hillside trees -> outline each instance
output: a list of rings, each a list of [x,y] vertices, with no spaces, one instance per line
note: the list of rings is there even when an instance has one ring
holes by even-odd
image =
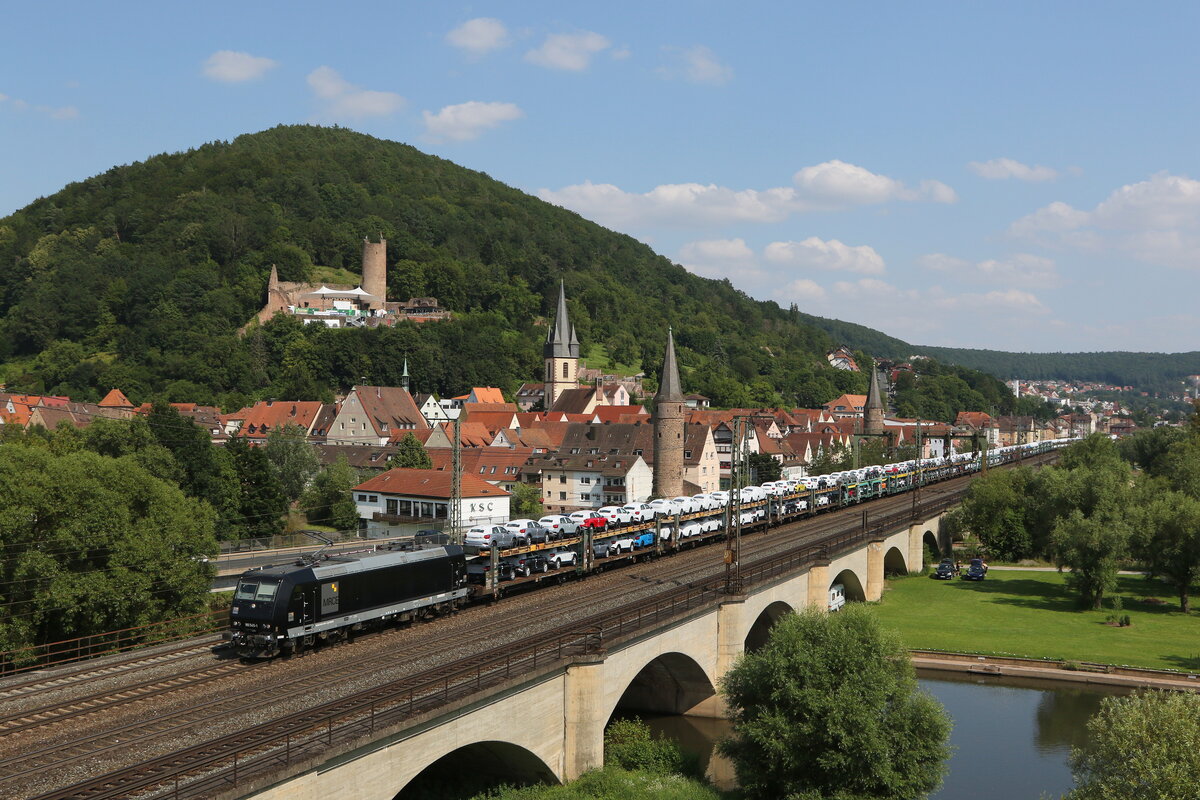
[[[343,456],[339,456],[337,461],[320,470],[314,477],[300,500],[309,523],[328,526],[343,531],[354,530],[358,524],[358,514],[350,490],[361,481],[360,477]]]
[[[159,397],[235,408],[254,398],[325,399],[361,380],[395,386],[407,354],[417,390],[456,395],[478,384],[510,389],[541,374],[540,346],[561,279],[565,280],[573,319],[583,342],[611,343],[618,354],[653,374],[668,325],[676,330],[686,391],[700,391],[726,407],[779,402],[814,407],[844,391],[865,392],[863,376],[829,369],[822,355],[835,341],[798,310],[752,300],[728,282],[700,279],[637,242],[464,168],[399,144],[336,128],[285,126],[131,164],[67,187],[0,221],[0,360],[21,359],[4,377],[10,389],[57,392],[93,402],[115,385],[136,402]],[[362,237],[386,237],[391,298],[431,294],[456,313],[453,321],[375,329],[333,330],[278,319],[237,334],[262,304],[270,265],[275,263],[283,280],[301,280],[334,268],[358,272]],[[930,399],[910,398],[930,418],[948,418],[964,404],[994,401],[987,379],[966,371],[942,369],[929,386]]]
[[[206,503],[186,496],[168,481],[153,476],[135,455],[107,456],[81,448],[59,454],[32,438],[0,444],[0,542],[7,556],[0,560],[0,601],[7,611],[0,625],[0,651],[100,632],[142,625],[204,610],[212,569],[197,557],[215,553],[214,514]]]

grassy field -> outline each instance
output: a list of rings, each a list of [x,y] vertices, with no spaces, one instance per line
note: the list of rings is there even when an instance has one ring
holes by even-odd
[[[1123,614],[1129,614],[1132,625],[1123,628],[1106,625],[1107,616],[1114,613],[1106,597],[1104,611],[1080,610],[1076,596],[1066,588],[1065,575],[1054,572],[992,570],[984,582],[936,581],[922,575],[890,580],[877,611],[882,624],[897,629],[909,648],[1087,661],[1154,668],[1200,670],[1200,612],[1182,615],[1172,591],[1164,584],[1137,576],[1121,576],[1117,594],[1122,598]],[[1145,602],[1145,597],[1165,600],[1162,604]]]
[[[613,374],[633,376],[640,372],[640,365],[616,363],[610,357],[605,346],[600,343],[593,343],[588,346],[583,362],[586,368],[599,369]]]

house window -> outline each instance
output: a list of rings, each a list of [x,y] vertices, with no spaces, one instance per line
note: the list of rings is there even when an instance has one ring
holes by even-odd
[[[414,507],[413,509],[414,503],[410,500],[403,499],[398,501],[398,512],[400,515],[411,516],[413,513]]]
[[[490,474],[495,474],[496,470],[496,466],[494,465],[491,467]]]
[[[370,495],[369,498],[369,502],[373,503],[378,502],[378,496],[376,495]]]
[[[367,495],[365,494],[359,494],[358,497],[358,501],[362,502],[366,502],[367,500]]]
[[[398,500],[390,498],[386,500],[386,513],[390,515],[398,515]]]
[[[643,455],[643,450],[641,449],[636,449],[633,451],[635,456],[639,456]]]
[[[586,477],[586,476],[579,479],[580,484],[586,485],[590,485],[591,481],[590,477]]]
[[[579,448],[571,448],[570,450],[570,454],[577,454],[581,451]]]
[[[591,498],[589,493],[579,493],[579,500],[586,502],[590,500]]]
[[[568,370],[569,370],[569,361],[564,361],[562,365],[562,378],[566,380],[569,376]]]
[[[567,474],[563,473],[559,475],[559,479],[560,483],[566,483],[566,475]]]
[[[684,454],[686,459],[691,459],[692,457],[692,451],[690,450],[685,450]]]
[[[567,497],[567,493],[565,492],[559,492],[559,499],[563,501],[565,501]]]

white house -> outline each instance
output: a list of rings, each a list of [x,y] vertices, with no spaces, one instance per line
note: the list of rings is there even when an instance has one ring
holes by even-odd
[[[419,527],[440,528],[448,521],[451,496],[452,474],[443,470],[395,468],[376,476],[353,488],[351,492],[358,511],[360,534],[370,539],[404,535]],[[464,527],[493,522],[502,524],[510,518],[510,496],[507,491],[475,475],[464,472],[461,478],[460,519]]]
[[[570,511],[645,501],[651,496],[653,481],[652,469],[640,455],[579,454],[562,456],[550,456],[530,463],[541,469],[543,504],[548,512]]]

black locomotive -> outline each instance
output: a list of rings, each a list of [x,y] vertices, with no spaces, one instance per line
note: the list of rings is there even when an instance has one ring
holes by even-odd
[[[356,631],[455,609],[465,602],[468,593],[465,556],[461,546],[449,545],[411,551],[388,551],[359,555],[332,556],[246,571],[239,580],[231,609],[230,643],[241,657],[266,658],[289,653],[318,641],[347,637]]]

